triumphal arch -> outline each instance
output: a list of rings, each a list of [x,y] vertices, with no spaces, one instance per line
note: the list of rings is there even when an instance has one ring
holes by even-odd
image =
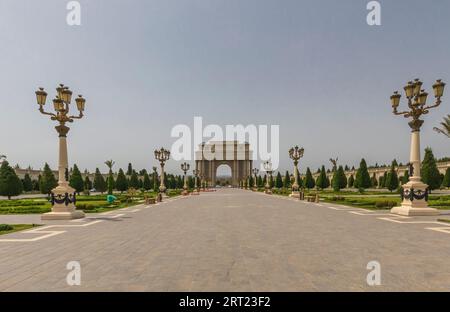
[[[199,170],[199,174],[209,185],[214,186],[216,185],[217,168],[223,164],[228,165],[231,169],[233,186],[239,186],[239,182],[251,175],[252,169],[252,152],[250,149],[249,143],[240,143],[237,141],[210,141],[210,142],[200,144],[198,150],[195,154],[195,159],[196,169]]]

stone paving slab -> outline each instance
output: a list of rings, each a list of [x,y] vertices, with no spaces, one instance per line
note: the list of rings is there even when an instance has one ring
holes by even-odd
[[[319,205],[242,190],[223,189],[217,192],[175,199],[158,205],[141,206],[100,216],[90,216],[87,220],[65,223],[49,229],[63,233],[33,242],[1,242],[4,237],[25,237],[29,235],[23,232],[0,236],[0,290],[5,291],[387,291],[428,290],[449,291],[450,285],[450,234],[426,229],[447,225],[416,223],[397,223],[379,218],[385,217],[403,221],[436,221],[429,218],[394,218],[388,214],[381,216],[355,208],[340,210],[330,209],[340,207],[323,203]],[[382,286],[369,287],[366,282],[367,265],[373,259],[381,264]],[[74,260],[81,263],[81,286],[67,286],[67,263]],[[353,214],[348,211],[356,211],[366,215]],[[100,222],[85,226],[96,221]]]

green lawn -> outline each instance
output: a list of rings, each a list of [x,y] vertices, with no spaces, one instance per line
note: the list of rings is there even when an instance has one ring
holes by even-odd
[[[389,209],[395,206],[400,205],[401,201],[400,196],[396,197],[376,196],[378,197],[356,197],[334,196],[324,196],[323,197],[321,193],[321,199],[326,202],[341,204],[356,207],[368,209]],[[450,209],[450,195],[430,195],[428,203],[430,207],[441,209]]]
[[[78,209],[82,210],[87,213],[96,213],[133,206],[143,202],[144,198],[144,195],[153,198],[157,195],[153,192],[140,193],[139,192],[130,199],[125,195],[115,194],[118,200],[117,203],[109,204],[106,200],[106,194],[102,195],[97,195],[87,196],[85,195],[77,196],[77,201],[76,205]],[[48,212],[51,210],[51,204],[46,198],[37,198],[33,199],[3,200],[0,201],[0,215],[9,214],[40,214]],[[169,197],[175,196],[180,194],[181,190],[170,190],[168,193]]]
[[[14,225],[0,224],[0,235],[8,234],[11,233],[15,232],[29,229],[35,227],[39,226],[41,225],[33,224],[16,224]]]
[[[389,209],[400,204],[401,202],[400,194],[393,192],[394,193],[386,192],[374,192],[376,191],[360,193],[356,191],[355,192],[347,191],[335,192],[331,190],[327,190],[323,191],[319,191],[321,201],[345,205],[354,207],[377,210],[378,209]],[[429,198],[429,206],[432,207],[443,210],[448,209],[450,210],[450,195],[435,195],[431,194]],[[273,194],[287,196],[291,193],[290,189],[281,188],[283,189],[273,189]],[[315,190],[311,190],[309,191],[305,191],[305,196],[317,194]],[[259,191],[264,191],[264,189],[259,189]]]

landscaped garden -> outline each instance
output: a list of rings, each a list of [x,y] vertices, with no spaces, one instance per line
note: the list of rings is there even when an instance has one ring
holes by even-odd
[[[98,213],[116,209],[123,208],[143,203],[146,197],[151,198],[155,198],[157,194],[154,192],[137,192],[132,194],[127,193],[121,194],[114,194],[117,199],[110,204],[107,200],[107,195],[95,195],[85,196],[87,195],[78,196],[76,205],[78,210],[82,210],[86,213]],[[51,204],[49,200],[45,198],[33,198],[29,199],[5,200],[0,200],[0,214],[39,214],[49,212],[51,211]],[[182,192],[179,190],[169,190],[167,193],[169,197],[178,195]]]

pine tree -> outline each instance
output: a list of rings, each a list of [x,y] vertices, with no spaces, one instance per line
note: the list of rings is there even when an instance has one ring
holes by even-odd
[[[435,159],[431,148],[426,148],[425,151],[424,159],[422,163],[421,176],[424,183],[428,185],[429,190],[433,190],[439,188],[441,184],[439,171],[437,167]]]
[[[1,164],[0,169],[0,195],[9,197],[10,200],[12,196],[16,196],[21,194],[23,190],[23,186],[22,182],[16,174],[15,171],[9,164],[5,159]]]
[[[78,168],[76,164],[74,164],[72,173],[70,177],[69,184],[71,187],[75,189],[75,190],[78,194],[83,191],[84,187],[84,183],[82,178],[81,173]]]
[[[304,180],[304,187],[308,188],[306,189],[311,189],[315,187],[315,182],[313,178],[312,174],[309,167],[308,166]]]
[[[277,188],[281,188],[283,187],[283,183],[281,174],[279,171],[276,177],[275,184],[276,189]]]
[[[450,186],[450,168],[449,166],[446,170],[443,181],[442,186],[446,188],[449,188]]]
[[[122,193],[128,189],[128,185],[126,177],[123,170],[120,167],[116,180],[115,185],[116,183],[116,189]]]
[[[354,178],[353,174],[348,178],[347,187],[349,188],[353,188],[354,186]]]
[[[129,184],[129,188],[139,189],[139,181],[137,173],[133,169],[130,179]]]
[[[46,194],[50,195],[52,189],[56,187],[57,186],[57,182],[55,177],[52,171],[47,163],[45,163],[43,171],[39,185],[40,191],[42,194]]]
[[[106,183],[102,174],[100,173],[99,168],[96,168],[95,175],[94,173],[94,178],[93,187],[97,190],[95,191],[100,192],[103,194],[106,190],[107,188]]]
[[[27,173],[26,173],[22,182],[23,184],[23,191],[28,192],[32,191],[33,189],[33,184],[30,175]]]
[[[365,160],[363,158],[360,163],[360,166],[357,171],[355,180],[354,185],[357,188],[365,189],[370,187],[371,185],[371,179],[367,169],[367,165]]]
[[[399,182],[396,170],[395,169],[395,160],[394,160],[391,165],[391,167],[389,172],[387,175],[386,186],[388,190],[392,192],[392,191],[397,189],[399,185]]]
[[[283,185],[286,189],[290,188],[291,183],[290,178],[289,172],[287,171],[286,171]]]

